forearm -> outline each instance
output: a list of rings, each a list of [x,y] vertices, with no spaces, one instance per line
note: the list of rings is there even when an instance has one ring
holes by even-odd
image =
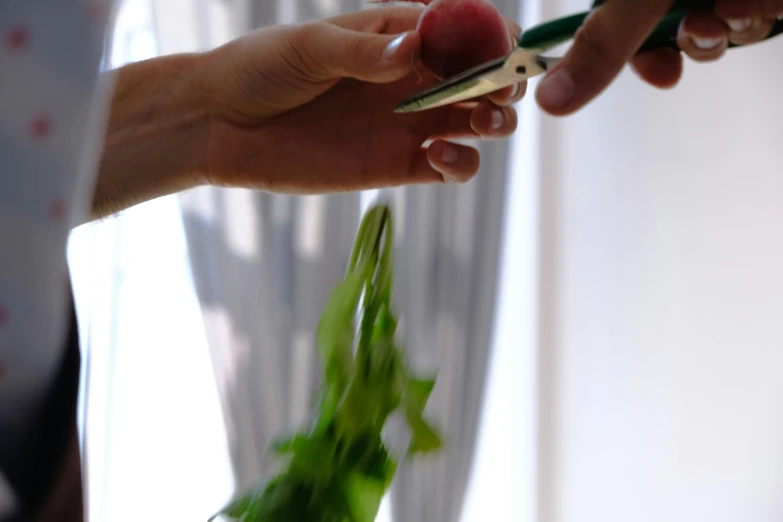
[[[116,213],[141,202],[182,191],[197,185],[204,179],[204,159],[209,130],[209,125],[202,87],[206,56],[198,54],[185,54],[162,57],[126,65],[112,72],[115,76],[113,93],[104,146],[94,193],[90,219],[97,219]]]

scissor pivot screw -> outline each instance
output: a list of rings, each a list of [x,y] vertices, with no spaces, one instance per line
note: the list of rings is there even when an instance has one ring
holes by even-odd
[[[519,65],[521,66],[517,66],[516,71],[517,74],[521,75],[525,75],[526,73],[526,67],[523,65]]]

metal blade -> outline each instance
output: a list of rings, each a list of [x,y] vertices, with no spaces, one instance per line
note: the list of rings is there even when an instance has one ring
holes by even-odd
[[[396,107],[394,112],[399,113],[416,112],[471,99],[496,91],[527,79],[544,73],[560,59],[542,57],[528,50],[521,48],[517,48],[508,55],[471,69],[461,74],[446,80],[405,100]]]

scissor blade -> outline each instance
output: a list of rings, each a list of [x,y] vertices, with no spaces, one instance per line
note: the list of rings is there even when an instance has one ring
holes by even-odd
[[[537,75],[545,73],[558,59],[542,57],[537,54],[522,48],[517,48],[508,55],[486,63],[444,81],[405,100],[396,107],[394,112],[399,113],[416,112],[471,99],[496,91]]]

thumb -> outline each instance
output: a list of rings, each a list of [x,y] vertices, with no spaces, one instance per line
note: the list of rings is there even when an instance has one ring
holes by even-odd
[[[593,99],[611,83],[627,62],[633,58],[637,51],[663,18],[674,0],[606,0],[589,15],[575,36],[572,46],[557,66],[542,79],[537,90],[537,100],[542,109],[554,115],[563,115],[575,112]]]
[[[420,49],[421,41],[419,35],[414,31],[393,35],[367,33],[349,30],[326,22],[319,22],[300,26],[290,44],[295,47],[293,55],[294,62],[316,81],[334,80],[341,78],[351,78],[374,83],[382,83],[395,81],[411,73]]]

